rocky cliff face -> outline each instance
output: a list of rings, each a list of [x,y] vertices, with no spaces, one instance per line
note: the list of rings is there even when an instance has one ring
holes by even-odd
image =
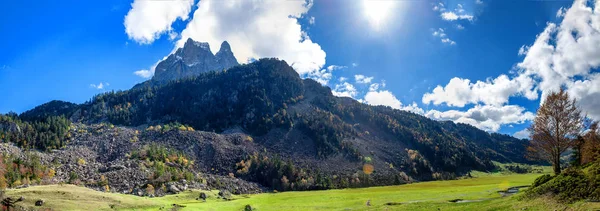
[[[198,42],[188,38],[183,48],[179,48],[175,53],[170,55],[167,59],[159,63],[156,68],[154,77],[152,79],[153,82],[163,83],[168,81],[197,76],[204,72],[227,69],[234,66],[239,65],[231,50],[229,45],[226,41],[222,43],[219,51],[214,55],[211,51],[208,43]]]

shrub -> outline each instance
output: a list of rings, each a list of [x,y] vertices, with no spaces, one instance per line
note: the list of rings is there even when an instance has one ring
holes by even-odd
[[[153,185],[152,184],[148,184],[146,188],[146,191],[148,195],[153,195],[155,193],[155,189]]]
[[[566,170],[561,174],[538,186],[528,190],[525,197],[534,197],[544,195],[549,193],[554,195],[559,201],[564,202],[570,203],[584,199],[588,198],[591,193],[592,187],[589,186],[588,177],[580,170],[571,168]],[[537,182],[541,182],[541,180]]]
[[[54,169],[49,169],[47,175],[49,178],[53,178],[55,176],[56,172]]]
[[[74,184],[77,183],[78,177],[77,173],[73,172],[70,172],[69,177],[69,182],[70,184]]]
[[[78,158],[77,163],[78,165],[82,166],[86,164],[86,161],[82,158]]]
[[[536,178],[531,187],[533,187],[531,188],[537,187],[547,182],[553,178],[550,174],[546,174]]]

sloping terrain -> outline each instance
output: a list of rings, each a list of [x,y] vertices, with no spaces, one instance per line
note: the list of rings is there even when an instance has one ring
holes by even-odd
[[[298,190],[400,184],[415,180],[427,180],[453,178],[470,170],[488,171],[495,168],[491,161],[510,162],[527,162],[523,156],[525,141],[504,135],[487,133],[468,125],[434,121],[420,115],[383,106],[370,106],[349,98],[334,97],[331,90],[310,79],[302,79],[286,62],[275,59],[262,59],[255,62],[221,71],[206,72],[194,77],[171,81],[163,85],[138,87],[130,90],[106,93],[96,96],[89,102],[78,105],[55,101],[21,114],[22,123],[41,124],[38,130],[45,131],[44,122],[51,117],[63,116],[83,127],[90,127],[95,124],[106,123],[117,125],[121,131],[141,131],[134,135],[140,142],[130,143],[133,137],[112,138],[93,133],[82,136],[67,135],[59,130],[49,130],[62,134],[56,137],[68,140],[43,145],[51,148],[29,147],[45,150],[64,147],[69,148],[83,142],[99,155],[88,158],[104,165],[122,158],[135,149],[144,148],[146,142],[156,143],[167,148],[177,149],[196,162],[191,167],[194,171],[220,175],[232,175],[279,190]],[[184,130],[151,130],[156,126],[165,125],[170,123],[183,126]],[[26,148],[28,143],[10,139],[21,130],[5,130],[1,133],[14,134],[5,139]],[[233,139],[228,134],[238,134],[241,138]],[[139,181],[136,187],[145,187],[144,181]],[[208,132],[187,131],[186,127]],[[10,121],[5,121],[3,125],[10,125]]]

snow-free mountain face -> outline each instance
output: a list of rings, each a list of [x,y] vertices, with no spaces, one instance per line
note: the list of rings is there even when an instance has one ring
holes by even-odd
[[[188,39],[183,48],[179,48],[175,53],[170,55],[167,59],[159,63],[156,68],[154,78],[153,76],[152,81],[160,83],[172,80],[174,80],[196,76],[204,72],[227,69],[234,66],[239,65],[231,50],[229,45],[225,40],[221,45],[220,51],[215,54],[212,53],[208,43],[195,41],[191,39]]]

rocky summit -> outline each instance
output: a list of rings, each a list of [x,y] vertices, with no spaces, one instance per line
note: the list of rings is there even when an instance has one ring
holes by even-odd
[[[197,76],[202,73],[210,71],[220,70],[224,70],[239,64],[234,56],[229,44],[225,40],[221,45],[220,50],[215,54],[213,54],[208,43],[195,41],[189,38],[184,45],[183,48],[179,48],[176,52],[163,61],[160,62],[156,67],[155,74],[151,80],[156,83],[163,83],[168,81]]]

